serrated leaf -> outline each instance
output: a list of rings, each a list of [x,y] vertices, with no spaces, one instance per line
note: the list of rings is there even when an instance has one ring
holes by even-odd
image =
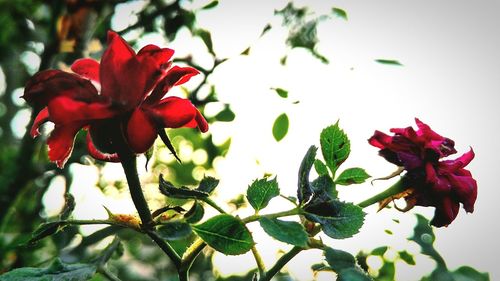
[[[45,268],[24,267],[15,269],[0,276],[0,281],[18,281],[25,280],[29,281],[42,280],[67,281],[80,281],[89,280],[96,272],[97,266],[93,264],[69,264],[63,263],[60,259],[56,258],[49,267]]]
[[[298,183],[297,195],[298,195],[299,204],[301,204],[308,201],[313,192],[312,186],[309,181],[309,177],[310,171],[314,162],[318,148],[312,144],[304,156],[299,168]]]
[[[178,221],[174,221],[176,222],[172,222],[164,223],[156,229],[160,237],[166,240],[178,240],[183,239],[187,237],[191,234],[191,228],[189,224],[184,222]]]
[[[211,2],[201,8],[203,10],[211,9],[217,6],[218,6],[219,2],[218,0],[215,0]]]
[[[414,259],[413,255],[412,255],[408,252],[406,250],[404,251],[400,251],[399,253],[399,257],[405,262],[409,265],[415,265],[416,263]]]
[[[314,162],[314,167],[319,176],[328,175],[328,169],[326,165],[319,159],[316,159]]]
[[[323,175],[314,180],[311,184],[313,188],[315,196],[316,197],[321,197],[325,199],[320,199],[325,201],[333,199],[337,199],[338,195],[338,192],[332,179],[327,175]]]
[[[343,270],[338,274],[337,281],[372,281],[373,279],[360,270],[356,268],[348,268]]]
[[[215,53],[213,49],[213,44],[211,34],[208,30],[202,29],[197,29],[194,33],[194,35],[200,37],[206,46],[208,50],[210,53],[211,54],[215,56]]]
[[[326,260],[330,266],[334,271],[338,273],[344,269],[351,268],[355,267],[356,262],[354,256],[347,252],[327,247],[324,251],[324,253]]]
[[[230,122],[234,120],[235,118],[236,117],[234,112],[233,112],[228,104],[225,104],[223,110],[216,114],[214,118],[218,121],[223,122]]]
[[[272,130],[273,136],[274,137],[276,141],[280,141],[285,137],[288,132],[289,126],[289,121],[288,117],[286,113],[282,113],[284,114],[279,115],[274,122]]]
[[[202,205],[196,201],[195,201],[192,207],[184,214],[184,218],[186,219],[186,222],[193,224],[198,222],[203,218],[204,214],[204,209]]]
[[[247,192],[247,199],[256,212],[266,207],[271,199],[279,195],[279,189],[278,184],[275,178],[268,181],[265,177],[264,179],[256,180],[248,187]]]
[[[304,228],[300,223],[292,221],[284,221],[276,219],[271,219],[263,217],[258,220],[261,226],[268,235],[274,238],[279,241],[301,247],[307,247],[308,235]]]
[[[201,224],[192,226],[193,229],[200,238],[211,247],[220,252],[227,255],[239,255],[248,252],[253,247],[254,243],[250,233],[241,220],[227,214],[223,214],[213,217]]]
[[[332,9],[332,13],[336,16],[341,18],[345,20],[348,20],[348,17],[346,12],[345,11],[345,10],[339,8],[333,7]]]
[[[403,66],[399,61],[390,59],[376,59],[375,61],[378,63],[387,65],[402,66]]]
[[[171,183],[163,179],[162,175],[160,175],[159,180],[159,186],[160,192],[166,196],[174,198],[185,199],[202,199],[207,197],[210,195],[206,192],[188,188],[183,186],[178,188],[176,187]]]
[[[321,148],[324,160],[326,161],[326,164],[334,177],[336,171],[341,164],[348,158],[350,151],[350,142],[347,136],[342,129],[340,129],[337,123],[326,128],[321,132],[320,139]]]
[[[283,98],[287,98],[288,96],[288,91],[281,88],[270,88],[273,90],[281,97]]]
[[[351,237],[355,234],[358,233],[363,224],[365,214],[361,208],[351,203],[347,203],[336,200],[324,201],[316,200],[312,200],[304,207],[306,218],[320,224],[324,233],[329,236],[335,239],[343,239]]]
[[[370,176],[364,169],[360,168],[348,168],[341,173],[335,181],[336,184],[343,185],[359,184],[365,182],[365,180],[369,178]]]
[[[200,191],[210,194],[212,193],[214,189],[218,186],[219,182],[219,180],[213,177],[207,176],[205,176],[201,181],[197,190]]]

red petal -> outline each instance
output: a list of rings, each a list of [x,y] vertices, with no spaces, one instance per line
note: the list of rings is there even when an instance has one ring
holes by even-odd
[[[199,71],[191,67],[182,67],[174,66],[169,70],[165,76],[156,86],[150,95],[146,99],[146,103],[150,105],[154,104],[161,100],[165,95],[173,86],[180,85],[188,81],[192,77],[200,73]]]
[[[45,107],[38,113],[34,121],[33,125],[29,134],[34,138],[41,134],[40,133],[38,129],[42,124],[48,121],[49,121],[49,112],[47,107]]]
[[[369,144],[378,148],[383,149],[390,145],[392,141],[392,137],[391,137],[384,133],[377,130],[373,133],[375,134],[368,140]]]
[[[55,162],[59,168],[63,168],[72,151],[75,136],[82,126],[84,125],[79,122],[63,125],[57,125],[51,133],[47,141],[48,147],[48,154],[50,161]]]
[[[96,61],[92,59],[86,58],[82,59],[79,59],[74,62],[71,67],[72,71],[80,75],[81,76],[97,82],[99,82],[99,62]]]
[[[444,197],[442,200],[441,204],[439,204],[436,208],[435,212],[434,217],[431,222],[431,224],[437,227],[447,226],[455,219],[458,214],[459,210],[459,203],[452,201],[452,199],[448,197]]]
[[[57,124],[64,124],[76,121],[86,121],[111,117],[117,114],[114,110],[111,110],[111,106],[108,103],[94,102],[89,103],[75,100],[65,96],[60,96],[51,100],[48,105],[51,121]]]
[[[116,153],[112,154],[103,153],[96,148],[92,140],[90,133],[88,133],[86,138],[87,148],[90,155],[94,158],[98,160],[110,162],[120,162],[120,159]]]
[[[195,120],[198,111],[192,104],[188,99],[184,99],[177,97],[169,97],[164,99],[158,104],[151,107],[143,107],[147,114],[151,116],[153,121],[154,120],[159,123],[159,127],[164,128],[176,128],[183,127],[192,126],[192,121]]]
[[[65,72],[57,70],[46,70],[35,74],[26,84],[23,98],[30,104],[35,104],[41,108],[45,107],[52,98],[59,96],[65,96],[82,101],[88,101],[95,100],[98,96],[97,90],[92,84],[91,82],[75,74]]]
[[[137,55],[139,59],[143,59],[150,58],[154,60],[156,64],[158,70],[165,70],[169,63],[168,63],[174,53],[174,50],[167,48],[159,48],[158,46],[154,45],[147,45],[140,50]]]
[[[127,125],[127,137],[128,143],[130,147],[134,152],[139,153],[143,153],[149,149],[153,144],[157,136],[157,129],[141,109],[136,109],[133,113]]]

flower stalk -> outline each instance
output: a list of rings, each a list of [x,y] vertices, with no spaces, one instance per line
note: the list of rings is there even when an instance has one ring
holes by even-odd
[[[397,194],[402,192],[408,188],[404,186],[402,178],[398,181],[394,184],[384,191],[375,195],[374,196],[363,201],[357,204],[359,207],[364,208],[368,207],[383,200],[391,197]]]

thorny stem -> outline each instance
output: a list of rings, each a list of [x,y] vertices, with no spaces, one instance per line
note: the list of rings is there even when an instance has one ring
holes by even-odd
[[[357,204],[360,208],[365,208],[381,201],[382,200],[389,198],[397,194],[402,192],[406,189],[402,180],[399,180],[389,188],[382,192]]]

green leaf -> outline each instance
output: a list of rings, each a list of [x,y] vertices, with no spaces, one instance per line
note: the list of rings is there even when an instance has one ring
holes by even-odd
[[[228,104],[225,104],[224,107],[225,108],[218,113],[217,113],[214,118],[218,121],[223,122],[230,122],[234,120],[235,118],[235,113],[233,112]]]
[[[258,220],[261,226],[268,235],[274,238],[279,241],[301,247],[307,247],[308,235],[304,228],[300,223],[292,221],[284,221],[276,219],[271,219],[263,217]]]
[[[66,225],[66,222],[60,221],[57,221],[53,222],[49,222],[41,224],[32,234],[31,238],[28,242],[28,244],[32,244],[37,242],[48,236],[52,235],[58,232],[63,229]]]
[[[336,16],[345,20],[348,20],[348,17],[346,12],[345,11],[345,10],[339,8],[333,7],[332,9],[332,13]]]
[[[96,273],[97,267],[93,264],[65,264],[59,259],[55,259],[49,267],[45,268],[41,268],[25,267],[12,270],[0,276],[0,281],[19,281],[23,280],[28,281],[46,280],[63,281],[78,281],[89,280]]]
[[[248,187],[247,192],[247,199],[252,206],[256,212],[266,207],[271,199],[279,195],[279,189],[278,184],[275,178],[268,181],[265,177],[264,179],[256,180]]]
[[[363,272],[356,268],[348,268],[343,270],[338,274],[338,276],[337,281],[372,281],[373,279],[371,278]]]
[[[178,221],[173,221],[175,222],[170,222],[164,223],[156,229],[161,238],[165,239],[166,240],[179,240],[188,237],[191,233],[191,228],[189,224],[184,222]]]
[[[271,24],[268,23],[263,29],[259,37],[261,37],[266,34],[269,30],[271,30],[272,27]]]
[[[279,141],[283,139],[286,135],[288,131],[289,127],[289,121],[288,117],[286,113],[283,113],[277,117],[273,125],[272,132],[274,137],[276,141]]]
[[[184,214],[184,218],[186,219],[186,222],[193,224],[198,222],[203,218],[204,214],[204,209],[202,205],[196,201],[195,201],[192,207]]]
[[[160,192],[166,196],[174,198],[185,199],[201,199],[209,197],[209,193],[202,191],[194,189],[190,189],[186,187],[183,186],[179,188],[176,187],[171,183],[163,179],[162,175],[160,175],[159,180],[159,186]]]
[[[369,178],[370,176],[364,169],[360,168],[348,168],[341,173],[335,181],[336,184],[342,185],[359,184],[365,182],[365,180]]]
[[[328,169],[326,165],[319,159],[316,159],[314,162],[314,167],[319,176],[328,175]]]
[[[209,176],[205,176],[201,181],[197,190],[200,191],[210,194],[212,193],[214,189],[218,186],[219,182],[219,180],[215,178]]]
[[[463,266],[452,272],[451,273],[453,277],[454,281],[489,281],[490,279],[489,274],[487,273],[478,272],[477,270],[471,267],[467,266]]]
[[[304,156],[299,169],[298,188],[297,192],[299,203],[300,204],[308,201],[313,192],[312,186],[309,181],[309,174],[315,159],[318,147],[311,145],[308,150]]]
[[[288,91],[285,90],[281,88],[270,88],[273,90],[281,97],[283,98],[287,98],[288,96]]]
[[[388,248],[387,246],[383,246],[376,248],[371,251],[371,255],[379,256],[383,257],[382,256],[387,252]]]
[[[386,59],[376,59],[375,61],[381,64],[390,65],[399,66],[403,66],[400,62],[396,60]]]
[[[218,6],[219,2],[218,0],[215,0],[211,2],[201,8],[203,10],[211,9],[217,6]]]
[[[346,134],[339,127],[337,123],[326,128],[322,131],[320,137],[320,141],[322,153],[328,167],[331,171],[333,176],[335,176],[335,173],[339,166],[348,158],[350,151],[350,142]]]
[[[324,250],[324,254],[327,261],[330,266],[334,271],[338,273],[344,269],[352,268],[355,267],[356,263],[354,256],[347,252],[328,247]]]
[[[335,239],[343,239],[351,237],[355,234],[358,233],[363,224],[365,214],[359,206],[354,205],[351,203],[347,203],[336,200],[325,201],[317,200],[316,201],[314,196],[313,199],[304,207],[306,218],[310,220],[321,224],[322,229],[325,234]]]
[[[208,30],[202,29],[196,29],[194,33],[194,35],[200,37],[205,44],[207,48],[210,53],[211,54],[215,56],[215,53],[213,49],[213,44],[211,36],[211,34]]]
[[[241,220],[227,214],[223,214],[213,217],[201,224],[192,226],[193,229],[200,238],[210,246],[221,253],[228,255],[239,255],[248,252],[254,244],[252,237],[250,233]]]
[[[413,255],[412,255],[408,252],[406,250],[404,251],[400,251],[399,253],[399,257],[405,262],[409,265],[415,265],[416,263],[414,259]]]
[[[316,197],[320,197],[325,198],[321,200],[327,201],[333,199],[337,199],[338,195],[335,185],[332,179],[327,175],[323,175],[314,180],[311,185],[312,185],[314,192]]]

